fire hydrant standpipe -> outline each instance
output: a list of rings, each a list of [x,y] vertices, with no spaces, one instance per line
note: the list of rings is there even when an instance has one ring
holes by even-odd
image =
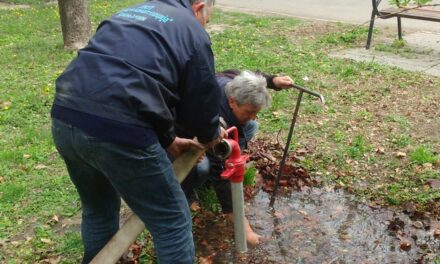
[[[237,252],[242,253],[247,252],[247,243],[245,229],[244,221],[245,217],[244,212],[244,203],[243,186],[243,182],[236,183],[232,182],[231,183],[232,200],[233,206],[233,210],[234,232],[234,237],[236,249]]]
[[[236,127],[232,127],[226,131],[229,133],[233,133],[233,139],[224,139],[222,140],[227,141],[231,149],[231,154],[225,162],[225,169],[220,176],[224,179],[229,179],[231,183],[233,210],[234,234],[235,244],[237,252],[242,253],[247,252],[247,245],[244,221],[244,205],[243,182],[245,171],[245,164],[248,157],[247,155],[241,155],[241,151],[238,142],[238,131]]]

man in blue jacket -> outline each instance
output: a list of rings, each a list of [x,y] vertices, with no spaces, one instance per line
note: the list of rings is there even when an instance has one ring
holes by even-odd
[[[101,23],[96,33],[85,48],[79,51],[77,56],[56,81],[56,94],[51,113],[53,138],[58,151],[65,162],[71,179],[78,191],[82,206],[82,237],[84,245],[83,263],[88,263],[118,230],[121,197],[142,220],[152,235],[159,263],[194,263],[194,246],[191,229],[191,216],[185,197],[176,178],[166,152],[176,157],[183,151],[191,147],[201,148],[201,145],[191,140],[175,137],[174,123],[178,122],[197,137],[199,142],[208,147],[220,141],[219,116],[218,118],[220,89],[215,79],[213,56],[209,37],[204,29],[213,8],[213,0],[152,0],[123,10]]]

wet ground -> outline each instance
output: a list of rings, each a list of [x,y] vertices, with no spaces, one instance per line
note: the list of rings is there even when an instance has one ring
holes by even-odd
[[[235,254],[233,242],[233,229],[231,223],[211,213],[201,211],[194,219],[195,235],[199,259],[199,263],[262,263],[347,264],[352,263],[373,264],[440,263],[440,216],[431,212],[418,212],[412,203],[394,209],[378,207],[374,202],[357,200],[356,196],[340,189],[322,187],[318,180],[311,177],[307,170],[296,163],[304,153],[313,151],[313,147],[301,149],[289,155],[281,176],[279,194],[272,209],[268,208],[278,170],[277,160],[281,158],[280,144],[263,141],[252,142],[250,159],[259,172],[255,187],[247,186],[244,191],[247,202],[246,207],[246,214],[255,231],[264,237],[264,242],[256,248],[252,248],[245,254]]]
[[[227,224],[218,222],[206,223],[209,228],[202,228],[197,232],[199,238],[198,245],[201,263],[259,263],[366,263],[438,263],[440,259],[440,237],[434,233],[440,226],[438,219],[420,216],[416,217],[403,213],[397,213],[388,209],[372,208],[364,203],[355,201],[352,195],[340,190],[330,190],[315,188],[311,188],[301,192],[294,192],[276,200],[274,212],[268,208],[270,197],[266,192],[261,191],[257,193],[253,201],[247,205],[247,215],[256,232],[268,239],[261,245],[256,248],[250,249],[248,253],[240,256],[234,253],[233,245],[227,246],[233,237],[231,227]],[[220,248],[212,248],[214,242],[219,244]]]

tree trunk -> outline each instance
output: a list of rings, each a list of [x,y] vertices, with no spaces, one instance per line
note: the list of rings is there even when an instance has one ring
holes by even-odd
[[[64,47],[69,50],[76,50],[84,47],[88,43],[91,33],[91,24],[88,12],[88,0],[58,0],[59,9],[61,21],[62,31],[63,35]]]

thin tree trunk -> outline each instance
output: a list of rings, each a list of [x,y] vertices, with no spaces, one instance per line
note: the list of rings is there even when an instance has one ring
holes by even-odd
[[[69,50],[76,50],[81,48],[85,46],[89,40],[91,33],[91,24],[88,12],[88,0],[58,0],[59,9],[61,21],[62,31],[63,35],[64,47]]]

